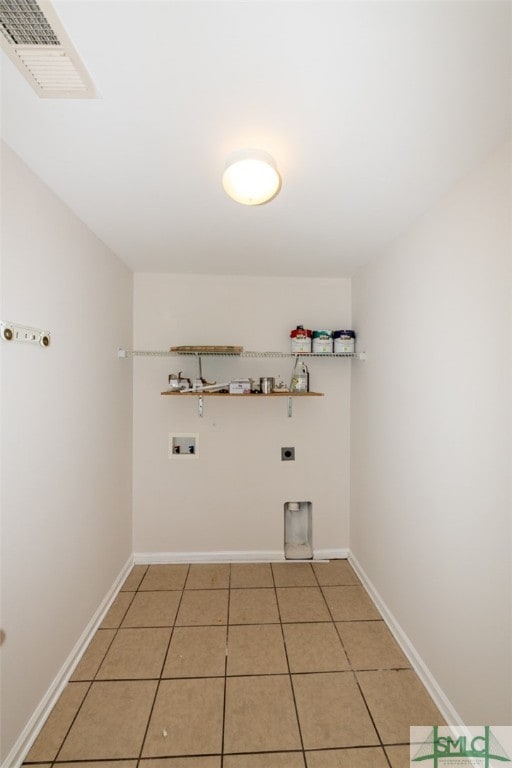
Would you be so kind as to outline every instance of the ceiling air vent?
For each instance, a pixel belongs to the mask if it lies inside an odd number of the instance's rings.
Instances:
[[[0,0],[0,45],[41,98],[94,98],[96,94],[92,80],[71,43],[49,0],[7,0]]]

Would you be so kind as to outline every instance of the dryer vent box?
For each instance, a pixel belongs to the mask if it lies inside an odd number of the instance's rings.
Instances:
[[[293,560],[312,559],[313,555],[312,532],[312,503],[308,501],[290,501],[285,503],[284,508],[284,553],[285,559]]]

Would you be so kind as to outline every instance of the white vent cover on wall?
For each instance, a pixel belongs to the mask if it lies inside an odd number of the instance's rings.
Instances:
[[[94,98],[96,94],[92,81],[57,16],[49,0],[0,0],[0,45],[40,97],[47,98]]]

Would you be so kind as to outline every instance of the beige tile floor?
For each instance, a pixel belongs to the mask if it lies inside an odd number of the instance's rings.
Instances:
[[[443,720],[346,560],[324,563],[135,565],[26,758],[25,765],[36,764],[41,768],[250,768],[409,768],[408,726],[442,724]]]

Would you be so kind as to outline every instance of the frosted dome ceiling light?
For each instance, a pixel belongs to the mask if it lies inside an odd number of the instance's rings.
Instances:
[[[236,151],[228,157],[223,177],[223,186],[226,193],[234,200],[245,205],[259,205],[269,201],[276,196],[281,187],[281,178],[277,169],[275,161],[269,154],[261,150],[251,149]]]

